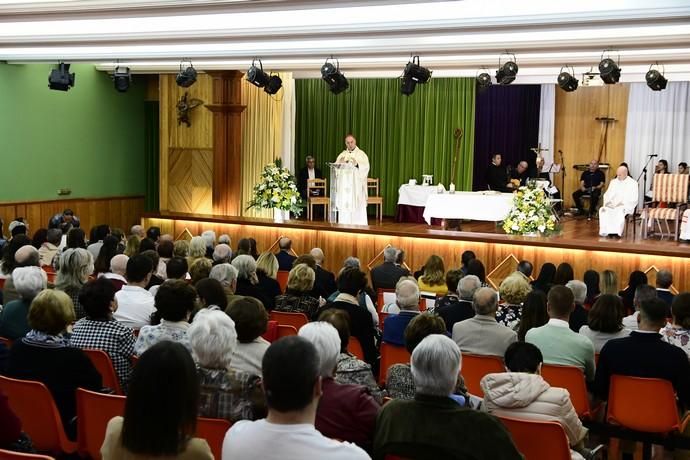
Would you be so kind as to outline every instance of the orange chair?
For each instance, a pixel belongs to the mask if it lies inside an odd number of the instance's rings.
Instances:
[[[0,343],[4,344],[8,349],[12,347],[13,342],[12,340],[4,337],[0,337]]]
[[[67,438],[61,418],[51,394],[44,384],[36,381],[19,380],[0,376],[0,388],[8,398],[10,407],[22,421],[22,428],[31,438],[36,449],[43,452],[60,453],[74,453],[78,445]]]
[[[215,459],[222,459],[222,446],[225,435],[231,426],[230,422],[224,419],[215,419],[199,417],[197,421],[197,431],[196,436],[204,439],[208,442]]]
[[[269,342],[272,342],[276,340],[278,335],[278,322],[276,321],[268,321],[267,326],[266,332],[262,335],[262,339],[263,338]]]
[[[509,431],[514,442],[519,452],[523,454],[525,460],[571,460],[571,454],[567,436],[563,428],[558,422],[550,421],[541,421],[523,420],[514,418],[499,416],[499,419]]]
[[[380,348],[381,357],[380,361],[379,380],[379,384],[383,386],[385,384],[389,367],[398,363],[406,364],[410,362],[411,355],[405,347],[393,345],[383,342],[382,341]]]
[[[379,288],[378,290],[377,288],[377,309],[380,311],[385,304],[384,294],[389,293],[395,294],[395,290],[387,289],[383,289]]]
[[[675,392],[672,385],[669,381],[659,379],[612,375],[610,382],[607,413],[607,422],[613,424],[620,425],[626,428],[638,431],[652,433],[668,433],[677,431],[684,432],[690,418],[686,416],[681,422],[676,404]]]
[[[52,284],[55,280],[57,275],[53,267],[48,265],[45,265],[41,267],[43,269],[47,276],[47,282]]]
[[[78,423],[77,430],[78,453],[83,457],[89,457],[94,460],[101,460],[100,449],[105,438],[107,424],[113,417],[124,415],[126,397],[99,393],[79,388],[76,394]]]
[[[137,362],[138,364],[139,357],[135,355],[132,355],[130,358],[130,360],[132,367],[136,366]]]
[[[278,282],[282,293],[285,293],[288,282],[289,271],[278,271],[276,277],[276,279]]]
[[[31,454],[15,452],[2,449],[0,449],[0,460],[54,460],[54,458],[49,456],[36,454]]]
[[[364,353],[361,344],[357,338],[352,335],[349,339],[347,348],[348,352],[352,354],[361,360],[364,360]]]
[[[289,336],[296,336],[298,331],[297,330],[294,326],[286,325],[279,325],[278,328],[278,334],[277,339],[278,339]]]
[[[100,374],[101,374],[103,387],[112,389],[118,395],[122,395],[124,394],[121,388],[118,377],[114,369],[110,356],[105,352],[101,350],[89,349],[83,349],[82,351],[86,354]]]
[[[279,325],[289,325],[294,327],[298,330],[304,325],[308,323],[309,321],[308,317],[303,313],[295,313],[287,312],[271,311],[269,315],[269,320],[277,321]]]
[[[386,319],[389,315],[388,313],[384,313],[379,311],[378,313],[379,321],[379,328],[382,332],[384,329],[384,323]]]
[[[3,289],[5,284],[6,278],[0,278],[0,290]]]
[[[563,388],[569,392],[571,401],[578,416],[582,419],[591,419],[596,412],[596,407],[593,412],[590,405],[583,371],[578,367],[548,364],[543,364],[541,374],[545,381],[549,383],[552,387]]]
[[[467,353],[462,353],[462,359],[461,374],[463,377],[469,393],[479,397],[483,397],[483,392],[480,385],[481,379],[486,375],[492,373],[498,373],[505,372],[504,365],[502,359],[496,356],[482,355],[478,355]]]

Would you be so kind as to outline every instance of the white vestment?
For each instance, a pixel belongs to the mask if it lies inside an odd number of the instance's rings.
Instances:
[[[367,179],[370,167],[367,155],[363,151],[356,147],[353,151],[345,150],[339,154],[335,163],[350,163],[358,167],[353,170],[342,170],[338,171],[338,182],[337,197],[336,201],[338,210],[338,223],[345,224],[368,225],[367,212],[367,199],[368,195],[367,184]]]
[[[682,240],[690,240],[690,209],[688,209],[683,212],[681,220],[680,228],[680,232],[679,239]]]
[[[603,205],[599,210],[599,234],[603,236],[611,234],[622,235],[625,224],[625,216],[632,213],[638,202],[639,191],[637,182],[629,176],[622,181],[617,178],[611,181],[608,188],[603,197]]]

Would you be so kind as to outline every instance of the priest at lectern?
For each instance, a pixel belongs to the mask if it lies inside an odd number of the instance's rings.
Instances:
[[[345,137],[346,149],[342,151],[336,159],[336,163],[345,163],[353,165],[354,169],[345,169],[338,171],[338,219],[338,223],[344,224],[367,225],[367,198],[368,194],[367,185],[367,179],[369,171],[369,161],[367,155],[357,147],[355,137],[350,134]],[[352,174],[354,176],[350,178],[344,176]]]

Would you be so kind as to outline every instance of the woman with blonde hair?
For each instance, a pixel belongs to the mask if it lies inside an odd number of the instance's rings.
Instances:
[[[179,240],[174,242],[173,257],[187,258],[189,254],[189,242],[185,240]]]
[[[188,260],[188,266],[191,267],[193,263],[197,260],[205,257],[206,253],[206,243],[204,239],[200,236],[196,236],[191,239],[189,243]]]
[[[611,270],[604,270],[601,275],[601,294],[607,294],[618,295],[618,283],[617,276],[615,272]]]
[[[276,256],[271,252],[263,252],[258,258],[256,262],[257,270],[256,270],[259,288],[265,293],[267,297],[274,299],[282,294],[282,291],[280,285],[276,279],[279,265]]]
[[[418,281],[420,292],[431,292],[440,295],[447,295],[448,289],[445,280],[445,269],[443,259],[439,256],[435,255],[431,255],[426,262],[423,270],[423,274]]]
[[[311,296],[310,293],[313,289],[315,278],[315,271],[306,264],[296,264],[289,273],[286,291],[285,295],[278,295],[275,299],[275,311],[302,313],[307,315],[311,320],[315,320],[320,304],[319,300]]]
[[[132,257],[139,253],[140,241],[141,241],[137,235],[131,235],[127,240],[126,246],[124,252],[128,257]]]
[[[532,289],[528,281],[524,276],[516,275],[511,275],[504,279],[499,286],[499,293],[501,301],[496,314],[496,321],[517,332],[519,328],[522,315],[522,305],[525,300]]]

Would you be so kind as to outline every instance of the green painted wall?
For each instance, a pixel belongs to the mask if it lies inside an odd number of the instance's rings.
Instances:
[[[66,92],[48,90],[47,78],[53,65],[45,64],[8,65],[0,63],[0,201],[20,201],[58,199],[57,188],[69,188],[73,193],[65,198],[143,195],[145,191],[144,146],[144,103],[145,81],[135,81],[127,93],[117,93],[108,75],[87,64],[73,64],[70,71],[76,73],[75,87]]]

